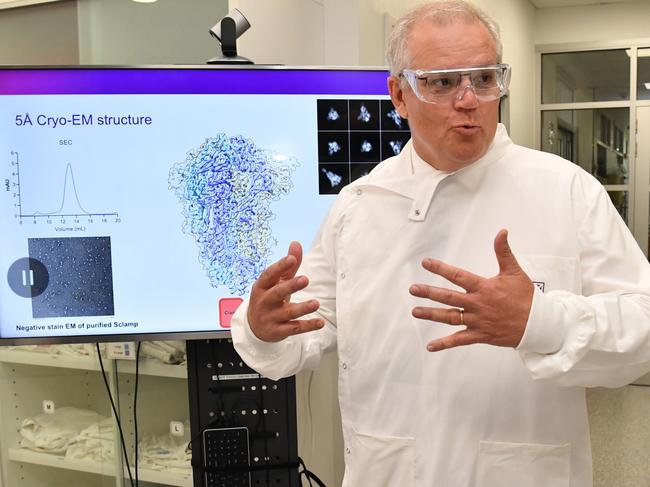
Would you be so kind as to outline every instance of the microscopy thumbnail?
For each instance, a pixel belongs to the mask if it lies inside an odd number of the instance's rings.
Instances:
[[[71,237],[67,238],[28,238],[29,258],[39,260],[47,269],[49,280],[48,286],[42,294],[32,298],[32,318],[59,317],[99,316],[114,315],[114,309],[112,270],[110,237]]]
[[[350,164],[319,164],[318,168],[319,174],[319,194],[338,194],[342,188],[350,182],[349,172],[350,168]]]
[[[374,132],[350,132],[350,162],[380,162],[381,158],[380,139],[380,131]]]
[[[369,174],[372,169],[377,166],[377,163],[354,163],[350,165],[351,175],[351,181],[353,181]]]
[[[379,100],[374,100],[350,100],[349,104],[350,110],[350,130],[380,130],[380,107]]]
[[[402,118],[397,112],[391,100],[381,100],[381,127],[383,131],[390,130],[403,130],[407,131],[410,130],[407,118]]]
[[[317,104],[318,130],[348,130],[348,100],[342,99],[318,99]]]
[[[410,132],[389,131],[381,133],[382,145],[382,160],[399,154],[410,138]]]
[[[318,132],[318,140],[319,162],[323,163],[336,162],[349,162],[349,137],[348,132]]]

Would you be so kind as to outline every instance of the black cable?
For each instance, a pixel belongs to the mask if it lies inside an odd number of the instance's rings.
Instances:
[[[111,405],[119,431],[122,449],[124,457],[131,486],[135,487],[129,463],[128,454],[126,449],[126,445],[122,428],[120,419],[111,393],[110,388],[104,367],[100,349],[99,343],[96,343],[96,348],[102,374]]]
[[[202,436],[205,431],[213,427],[220,426],[219,424],[222,420],[222,417],[217,417],[206,425],[201,429],[199,430],[197,434],[191,437],[188,443],[188,447],[190,451],[194,451],[192,446],[194,442]],[[193,454],[191,462],[193,466],[199,466],[200,464],[195,465],[194,460],[200,460],[200,456]]]
[[[138,458],[139,454],[138,433],[137,408],[138,383],[139,381],[139,372],[140,352],[141,342],[138,340],[136,350],[135,380],[134,390],[133,409],[134,430],[135,442],[135,455],[134,459],[135,475],[135,486],[139,487],[138,468]]]
[[[307,469],[305,464],[302,458],[298,457],[298,461],[302,469],[299,473],[299,481],[302,486],[302,477],[304,476],[308,481],[310,487],[313,487],[312,480],[316,483],[318,487],[326,487],[323,481],[319,478],[312,472]]]
[[[302,466],[302,470],[299,470],[299,485],[302,487],[302,480],[303,474],[307,480],[309,484],[309,487],[313,487],[313,485],[311,481],[311,478],[305,473],[306,469],[304,462],[300,457],[299,461],[301,468]]]

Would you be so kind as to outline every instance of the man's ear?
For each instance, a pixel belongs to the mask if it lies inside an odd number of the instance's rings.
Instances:
[[[402,87],[401,80],[394,76],[390,76],[387,81],[388,89],[392,102],[401,118],[408,119],[408,112],[404,98],[404,90]]]

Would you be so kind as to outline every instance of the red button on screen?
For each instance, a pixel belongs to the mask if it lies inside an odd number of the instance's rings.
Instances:
[[[242,303],[243,299],[239,298],[222,298],[219,302],[219,306],[220,326],[223,328],[230,328],[232,316],[235,312],[241,303]]]

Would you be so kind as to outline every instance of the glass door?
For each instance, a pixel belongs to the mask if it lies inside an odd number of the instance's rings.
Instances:
[[[540,87],[538,149],[554,153],[579,165],[602,183],[620,215],[629,227],[642,250],[648,256],[650,216],[650,94],[650,48],[630,45],[588,50],[571,50],[570,46],[563,52],[542,52],[540,57],[541,79]]]

